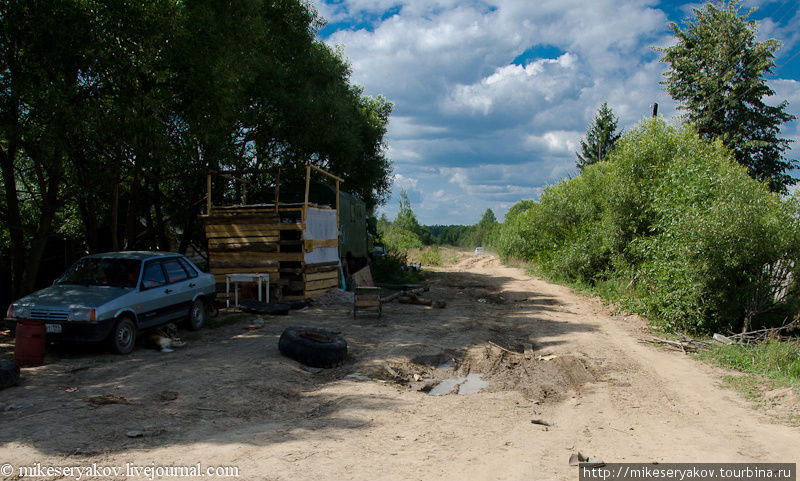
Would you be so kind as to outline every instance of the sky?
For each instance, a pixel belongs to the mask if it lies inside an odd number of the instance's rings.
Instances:
[[[700,3],[646,0],[313,0],[313,4],[328,23],[318,34],[322,41],[342,49],[352,68],[351,81],[371,96],[382,95],[394,104],[387,135],[387,154],[394,166],[393,196],[380,210],[393,219],[397,212],[399,192],[404,189],[421,224],[475,224],[489,207],[501,221],[508,208],[522,199],[537,199],[544,188],[578,172],[575,166],[576,152],[599,106],[606,100],[620,120],[619,127],[626,132],[652,113],[652,104],[657,101],[659,114],[676,121],[682,113],[660,84],[667,66],[651,48],[675,43],[668,22],[682,23]],[[800,117],[800,0],[743,0],[740,11],[758,8],[750,17],[759,21],[759,39],[777,38],[784,44],[775,56],[776,71],[767,80],[776,94],[768,103],[789,102],[788,112]],[[782,137],[800,141],[800,122],[783,125]],[[800,142],[795,142],[788,156],[800,160]]]

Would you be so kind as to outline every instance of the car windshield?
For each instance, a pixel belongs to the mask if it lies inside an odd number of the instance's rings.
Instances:
[[[57,284],[100,285],[131,288],[135,288],[138,282],[141,264],[139,260],[107,258],[83,258],[76,263],[59,278]]]

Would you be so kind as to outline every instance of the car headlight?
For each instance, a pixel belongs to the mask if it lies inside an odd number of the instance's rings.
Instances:
[[[68,318],[68,321],[88,321],[92,322],[96,321],[96,310],[88,308],[71,308]]]
[[[19,318],[21,319],[30,318],[31,309],[30,305],[24,304],[12,304],[9,308],[7,313],[7,317]]]

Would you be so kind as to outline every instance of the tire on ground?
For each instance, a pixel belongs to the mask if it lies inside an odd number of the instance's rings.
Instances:
[[[301,327],[287,327],[280,337],[278,348],[281,354],[308,366],[324,368],[336,367],[344,362],[347,354],[347,342],[337,333],[320,329]]]
[[[0,389],[13,386],[18,384],[20,373],[20,367],[15,361],[7,359],[0,359]]]

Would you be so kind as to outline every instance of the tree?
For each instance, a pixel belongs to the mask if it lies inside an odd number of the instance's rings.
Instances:
[[[403,189],[400,194],[399,207],[399,212],[393,224],[393,228],[399,228],[410,232],[416,235],[422,243],[427,245],[432,243],[432,237],[429,230],[419,224],[415,214],[411,208],[411,204],[407,192]]]
[[[304,179],[305,167],[310,162],[345,179],[345,188],[365,201],[369,209],[385,201],[390,184],[391,166],[384,139],[392,104],[382,97],[366,97],[360,87],[350,84],[350,67],[340,51],[315,38],[323,21],[305,0],[196,0],[188,3],[171,0],[0,0],[0,226],[0,263],[9,266],[15,298],[51,281],[61,268],[82,254],[121,249],[186,249],[191,242],[202,246],[204,238],[198,216],[204,204],[207,171],[280,167],[283,185]],[[212,188],[215,203],[236,197],[238,187],[223,179]],[[251,200],[271,188],[272,178],[254,179]]]
[[[475,227],[474,242],[476,246],[489,246],[494,244],[494,238],[493,234],[497,229],[499,224],[493,211],[489,208],[487,208],[481,219]]]
[[[781,124],[794,120],[794,116],[786,112],[788,103],[784,101],[776,106],[765,105],[764,98],[776,94],[767,84],[765,75],[773,73],[775,53],[782,44],[776,39],[757,42],[757,22],[748,19],[753,9],[743,15],[739,14],[738,0],[720,2],[693,9],[695,19],[684,21],[685,31],[673,22],[670,26],[678,42],[674,46],[654,49],[664,54],[662,60],[670,65],[662,83],[696,126],[701,136],[721,140],[733,153],[736,160],[747,168],[752,177],[767,182],[773,191],[782,192],[798,181],[787,173],[798,164],[797,160],[787,160],[784,155],[791,141],[779,137]]]
[[[577,158],[576,164],[580,172],[587,166],[598,162],[606,158],[608,154],[613,148],[616,142],[621,137],[621,132],[617,132],[618,119],[615,116],[612,110],[605,101],[595,116],[587,131],[586,140],[581,140],[581,146],[582,154],[576,152]]]

